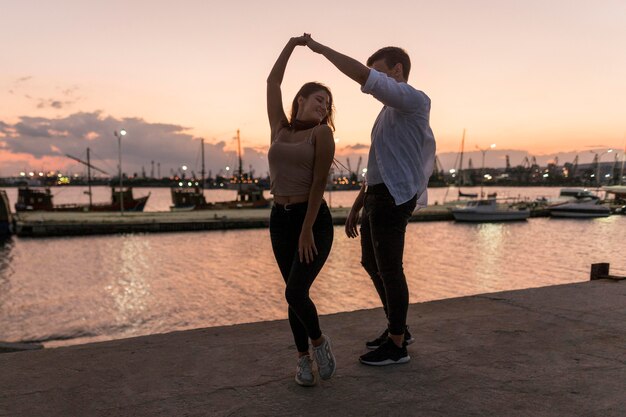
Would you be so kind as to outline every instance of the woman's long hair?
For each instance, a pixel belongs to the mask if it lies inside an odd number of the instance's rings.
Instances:
[[[319,91],[323,91],[327,93],[329,98],[327,113],[325,118],[319,123],[328,125],[333,131],[335,130],[334,121],[334,107],[332,94],[329,88],[323,84],[316,82],[308,82],[302,86],[293,99],[289,123],[290,126],[295,120],[299,108],[298,97],[308,98],[312,94]]]

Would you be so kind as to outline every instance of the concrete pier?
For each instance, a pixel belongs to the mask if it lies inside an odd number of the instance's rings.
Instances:
[[[626,416],[626,281],[602,279],[582,283],[481,295],[411,305],[408,322],[417,341],[409,347],[411,363],[378,368],[358,364],[357,357],[365,352],[364,341],[377,335],[385,325],[381,308],[323,316],[321,320],[323,331],[331,336],[338,365],[336,376],[311,388],[301,388],[294,383],[295,355],[288,323],[284,320],[179,332],[84,345],[0,355],[0,416],[423,416]]]
[[[16,232],[18,236],[29,237],[67,236],[127,233],[171,232],[209,230],[224,230],[269,227],[270,209],[232,209],[227,210],[178,211],[174,212],[146,212],[140,213],[128,212],[123,215],[117,212],[104,213],[100,212],[22,212],[17,215],[17,223]],[[452,220],[452,213],[444,206],[432,206],[414,213],[411,221],[423,221]],[[338,225],[344,225],[350,208],[331,208],[334,223]]]

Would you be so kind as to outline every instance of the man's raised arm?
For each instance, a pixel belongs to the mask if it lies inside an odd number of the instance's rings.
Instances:
[[[369,68],[358,61],[348,56],[342,54],[328,47],[317,42],[311,38],[310,34],[305,34],[306,44],[311,50],[324,56],[344,74],[361,85],[365,84],[368,78],[370,70]]]

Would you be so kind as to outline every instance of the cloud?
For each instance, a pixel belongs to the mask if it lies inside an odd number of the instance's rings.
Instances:
[[[61,109],[67,105],[69,105],[73,103],[68,101],[64,102],[54,99],[39,99],[39,103],[37,104],[37,108],[39,109],[48,108]]]
[[[56,109],[61,109],[69,107],[73,105],[83,98],[75,96],[76,92],[79,91],[78,87],[72,87],[63,89],[62,89],[60,93],[63,97],[63,99],[59,98],[41,98],[37,99],[37,103],[36,107],[39,109],[51,108]]]
[[[365,150],[370,148],[370,145],[363,144],[357,143],[359,144],[345,146],[344,149],[355,151],[361,150]]]
[[[71,167],[75,172],[78,164],[64,155],[68,154],[84,160],[87,147],[91,150],[92,164],[112,174],[117,173],[118,153],[118,140],[113,133],[123,128],[129,133],[121,139],[122,163],[125,173],[141,173],[143,168],[149,174],[154,161],[155,175],[160,164],[160,175],[167,176],[180,171],[182,165],[187,165],[189,170],[199,174],[201,169],[200,139],[190,134],[187,126],[163,123],[152,123],[140,118],[116,118],[96,111],[75,113],[61,118],[21,117],[18,122],[13,124],[0,120],[0,158],[3,175],[12,175],[17,170],[29,169],[66,170]],[[237,169],[238,159],[231,139],[212,143],[205,141],[205,170],[214,176],[219,173],[225,173],[225,168]],[[356,144],[337,148],[335,157],[341,164],[334,169],[345,173],[348,165],[354,170],[365,167],[367,163],[367,150],[370,145]],[[252,169],[258,177],[268,174],[267,146],[247,146],[243,143],[243,168],[246,172]],[[526,151],[509,149],[495,149],[486,153],[485,167],[504,167],[507,154],[512,166],[521,165],[525,159],[533,156]],[[547,155],[534,155],[541,166],[558,156],[560,164],[572,162],[578,154],[580,163],[590,162],[594,154],[589,151],[579,152],[573,151]],[[438,157],[445,170],[455,167],[460,159],[457,152],[438,153]],[[463,166],[467,169],[470,158],[475,169],[481,167],[481,151],[465,152]]]
[[[178,171],[183,164],[189,166],[189,170],[199,174],[201,169],[200,140],[187,132],[189,128],[179,125],[163,123],[152,123],[140,118],[116,118],[97,111],[75,113],[62,118],[21,117],[17,123],[11,124],[0,121],[0,136],[5,144],[4,151],[17,155],[26,155],[32,158],[33,168],[39,169],[40,160],[61,157],[68,154],[81,158],[89,147],[95,165],[111,173],[117,172],[118,151],[118,140],[113,133],[123,128],[129,133],[121,139],[122,163],[124,171],[130,173],[150,172],[153,160],[155,165],[160,164],[161,175],[167,176]],[[231,144],[223,141],[215,143],[205,143],[205,169],[214,175],[229,166],[236,168],[237,156],[235,152],[224,150]],[[248,147],[244,145],[244,156],[243,167],[246,172],[251,168],[259,175],[265,175],[268,170],[265,150]],[[67,165],[63,167],[46,167],[46,169],[63,169],[76,163],[67,158]]]
[[[14,95],[16,89],[19,89],[20,85],[21,84],[25,83],[33,78],[32,76],[24,76],[14,80],[12,84],[14,86],[8,90],[8,93]]]
[[[8,91],[9,94],[16,95],[16,92],[23,91],[21,95],[25,98],[36,103],[35,105],[37,109],[55,109],[57,110],[66,109],[71,106],[84,99],[76,94],[80,91],[79,86],[63,87],[57,87],[59,97],[41,97],[37,98],[28,93],[28,88],[22,88],[24,84],[33,78],[32,76],[25,76],[15,80],[12,87]]]

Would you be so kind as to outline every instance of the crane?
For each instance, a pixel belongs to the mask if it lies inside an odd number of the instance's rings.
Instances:
[[[362,156],[359,156],[359,159],[357,164],[356,171],[357,180],[358,180],[360,167],[362,162]]]

